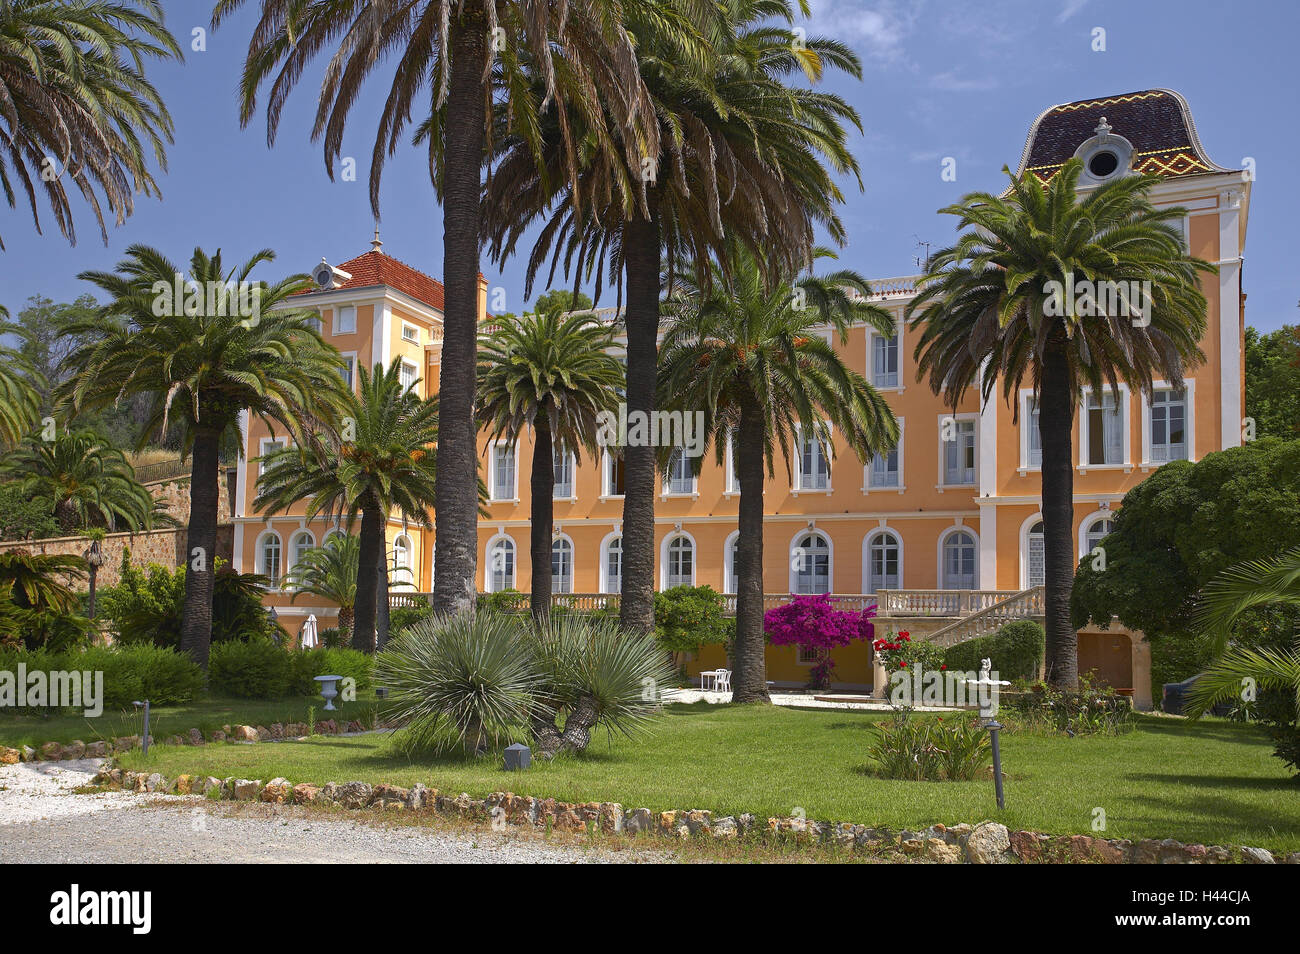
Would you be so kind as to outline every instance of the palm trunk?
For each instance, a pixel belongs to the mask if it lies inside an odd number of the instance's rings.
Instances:
[[[440,376],[440,430],[437,454],[434,610],[439,613],[472,611],[475,602],[477,553],[477,430],[474,417],[481,217],[479,199],[485,136],[486,100],[483,79],[486,51],[486,21],[481,0],[468,0],[451,19],[449,42],[451,61],[446,105],[443,189],[445,311]]]
[[[628,339],[626,397],[629,420],[643,413],[648,426],[655,407],[660,285],[660,238],[657,218],[632,220],[624,225],[623,244],[627,281],[626,326]],[[650,633],[654,625],[654,585],[655,547],[654,530],[656,450],[648,440],[643,445],[623,447],[625,491],[622,534],[623,558],[620,615],[621,626],[632,632]]]
[[[353,630],[354,611],[352,607],[340,607],[338,618],[338,623],[339,639],[341,644],[350,644]]]
[[[384,546],[384,513],[372,499],[362,504],[362,514],[359,538],[359,554],[356,598],[352,639],[352,648],[367,652],[374,651],[377,608],[378,582],[380,577]]]
[[[214,562],[216,550],[219,485],[219,446],[222,427],[196,429],[192,453],[190,509],[185,558],[186,567],[182,625],[179,647],[181,652],[188,653],[200,667],[207,670],[212,630],[214,580]]]
[[[735,447],[737,476],[740,486],[737,551],[735,556],[737,580],[736,634],[734,644],[733,703],[770,702],[766,679],[763,619],[763,535],[765,463],[763,449],[765,442],[764,423],[756,401],[752,397],[742,402]]]
[[[530,554],[532,567],[530,605],[533,617],[539,623],[543,623],[549,618],[552,588],[551,568],[554,478],[552,437],[549,420],[544,412],[538,412],[534,421],[535,440],[531,471],[531,513]]]
[[[1044,529],[1046,662],[1047,678],[1052,685],[1069,688],[1077,686],[1077,635],[1070,620],[1070,599],[1076,563],[1073,535],[1073,470],[1072,431],[1076,400],[1070,382],[1066,354],[1062,344],[1049,344],[1043,368],[1039,418],[1042,446],[1042,508]]]
[[[377,581],[376,596],[377,603],[376,612],[376,650],[383,650],[388,640],[390,621],[389,588],[389,579],[386,542],[381,548],[381,558],[379,562],[379,572]]]

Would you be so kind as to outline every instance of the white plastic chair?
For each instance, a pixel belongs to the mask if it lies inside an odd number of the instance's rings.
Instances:
[[[731,670],[719,669],[716,674],[715,685],[715,691],[722,692],[731,692],[731,687],[730,682]]]

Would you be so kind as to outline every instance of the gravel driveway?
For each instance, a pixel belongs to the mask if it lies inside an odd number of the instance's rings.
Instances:
[[[329,819],[301,808],[255,804],[233,804],[118,792],[76,794],[74,788],[87,784],[98,767],[98,760],[0,766],[0,863],[411,863],[619,863],[672,860],[670,853],[635,850],[613,851],[546,842],[529,835],[449,826],[431,827]]]

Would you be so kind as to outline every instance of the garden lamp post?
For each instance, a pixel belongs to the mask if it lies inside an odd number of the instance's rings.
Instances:
[[[985,725],[990,734],[993,763],[993,769],[997,807],[1001,810],[1005,808],[1005,803],[1000,756],[999,730],[1004,727],[993,718]]]
[[[147,755],[150,738],[149,722],[150,702],[147,700],[133,702],[134,707],[143,709],[142,754]]]

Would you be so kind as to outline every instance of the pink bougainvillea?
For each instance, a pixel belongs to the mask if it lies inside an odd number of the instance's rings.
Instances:
[[[871,620],[876,614],[876,606],[869,606],[860,613],[836,609],[830,595],[793,595],[790,602],[767,611],[764,616],[764,628],[771,642],[776,645],[798,645],[806,648],[828,650],[846,645],[855,640],[871,640],[875,633]]]

